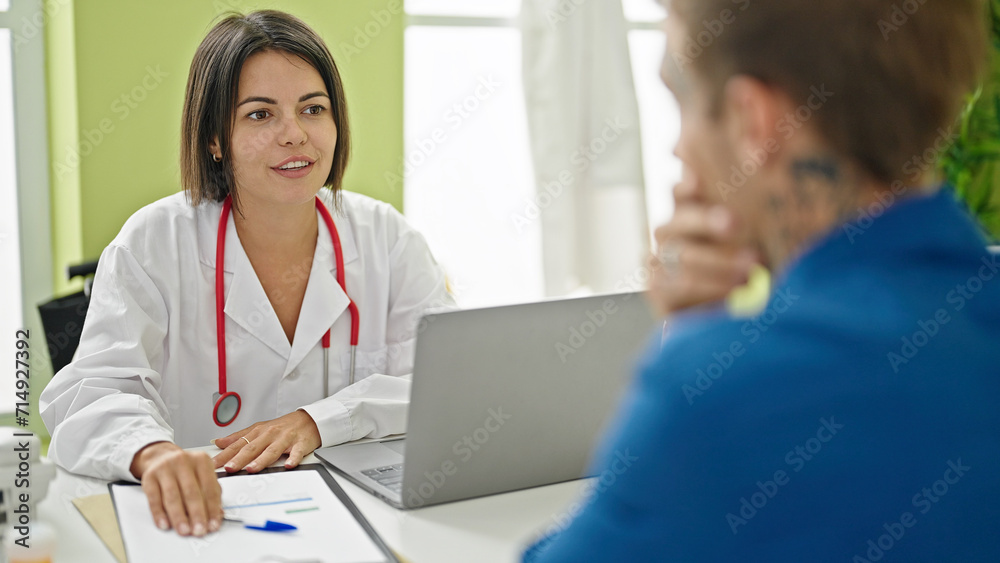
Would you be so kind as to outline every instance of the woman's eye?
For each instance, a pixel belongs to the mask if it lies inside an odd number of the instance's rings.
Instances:
[[[269,113],[265,110],[258,110],[248,114],[247,117],[253,120],[262,120],[266,118]]]
[[[311,115],[318,115],[322,113],[326,108],[320,105],[314,105],[306,108],[307,109],[303,110]]]

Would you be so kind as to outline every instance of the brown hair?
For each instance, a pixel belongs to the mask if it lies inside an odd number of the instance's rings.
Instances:
[[[667,5],[684,21],[687,35],[685,46],[702,34],[703,49],[688,61],[698,76],[706,81],[715,98],[712,104],[718,114],[725,82],[734,75],[750,75],[787,93],[795,104],[806,104],[813,88],[824,87],[834,93],[814,116],[818,130],[836,153],[852,159],[879,182],[901,181],[905,164],[934,144],[942,129],[951,127],[968,93],[975,88],[987,60],[985,10],[982,0],[751,0],[668,0]],[[718,23],[726,10],[726,24]],[[708,28],[719,32],[703,35]]]
[[[237,13],[231,14],[214,26],[199,46],[193,59],[187,84],[182,121],[181,144],[181,181],[193,204],[198,205],[203,199],[221,201],[228,195],[232,195],[234,208],[238,210],[238,198],[232,161],[226,157],[234,124],[240,74],[245,60],[259,51],[280,50],[301,57],[315,68],[322,78],[331,100],[332,112],[337,131],[334,157],[330,173],[324,185],[334,191],[336,201],[350,154],[350,139],[345,94],[338,70],[326,45],[316,32],[298,18],[280,11],[262,10],[243,15]],[[217,136],[223,161],[215,162],[208,148]]]

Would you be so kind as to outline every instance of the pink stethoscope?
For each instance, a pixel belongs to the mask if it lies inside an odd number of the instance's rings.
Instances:
[[[227,426],[237,417],[241,408],[241,399],[238,393],[227,391],[227,381],[224,304],[224,280],[223,269],[227,223],[232,204],[228,195],[224,201],[220,218],[217,239],[215,289],[219,385],[219,392],[213,394],[215,405],[213,411],[214,422],[219,426]],[[333,241],[337,281],[347,295],[343,262],[343,254],[338,232],[329,212],[317,195],[315,202],[316,207],[327,226]],[[355,356],[359,334],[359,314],[356,304],[349,298],[348,308],[351,316],[351,335],[350,339],[351,353],[349,384],[354,384]],[[329,362],[330,328],[322,338],[324,375],[323,379],[324,397],[329,396],[328,380]]]

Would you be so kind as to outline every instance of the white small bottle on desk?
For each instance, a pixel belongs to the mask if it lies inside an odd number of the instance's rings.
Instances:
[[[31,527],[30,536],[20,544],[15,543],[19,536],[9,528],[4,535],[4,553],[6,557],[6,563],[52,563],[56,546],[56,538],[55,531],[47,524],[43,522],[34,522]],[[28,547],[23,547],[23,543],[27,543]]]
[[[48,491],[50,482],[55,478],[56,471],[55,466],[51,461],[40,456],[41,442],[34,434],[9,427],[0,427],[0,527],[7,563],[51,563],[55,542],[55,532],[52,527],[37,519],[38,515],[37,507]]]

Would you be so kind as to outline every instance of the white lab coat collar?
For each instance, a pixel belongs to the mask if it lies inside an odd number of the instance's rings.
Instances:
[[[319,224],[317,244],[308,282],[295,332],[294,342],[290,344],[239,240],[231,213],[226,228],[226,252],[223,266],[225,272],[232,274],[232,281],[227,290],[224,308],[226,316],[277,353],[288,359],[282,378],[291,373],[340,316],[346,312],[350,300],[337,282],[332,237],[317,210]],[[345,266],[359,258],[352,226],[346,212],[338,213],[333,206],[330,190],[321,190],[320,197],[331,213],[340,238]],[[214,275],[218,220],[222,204],[207,205],[208,223],[215,225],[214,229],[203,229],[202,244],[202,260],[210,265]]]

